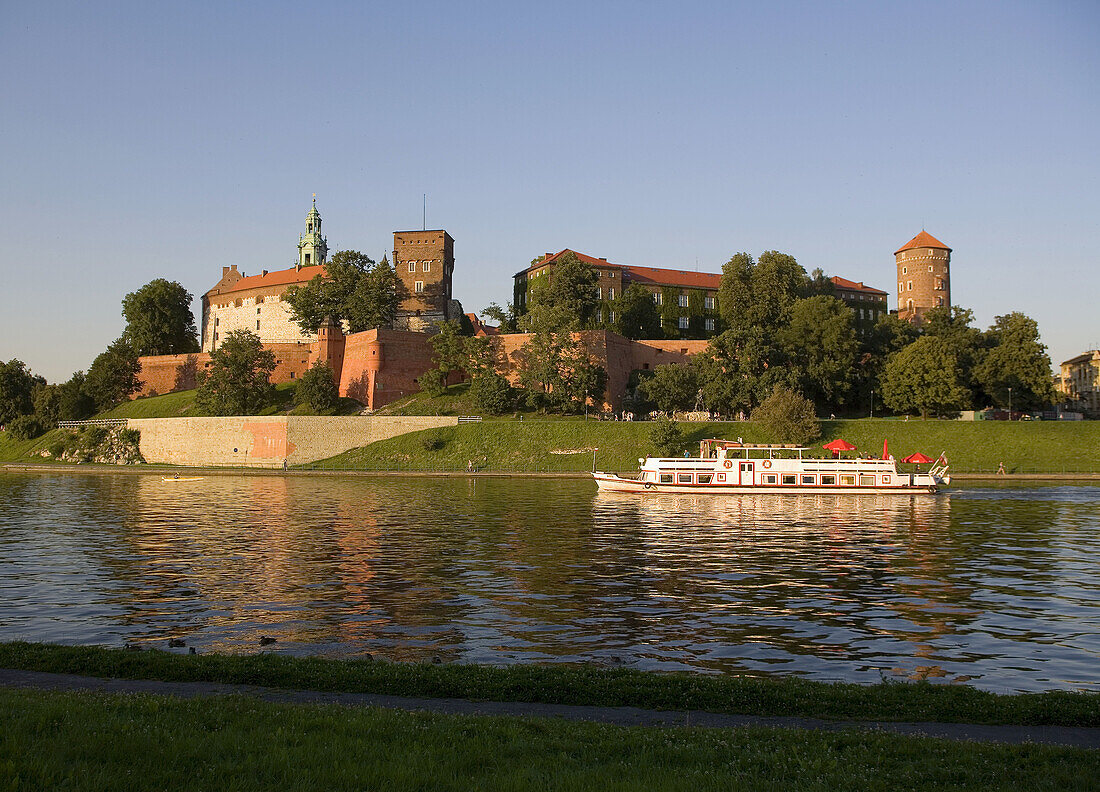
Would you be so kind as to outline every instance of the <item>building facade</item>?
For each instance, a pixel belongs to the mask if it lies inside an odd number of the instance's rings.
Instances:
[[[1060,363],[1060,389],[1067,398],[1078,405],[1091,417],[1100,417],[1100,350],[1093,350]]]
[[[949,262],[952,250],[923,230],[895,252],[898,288],[897,312],[900,318],[912,322],[920,322],[924,313],[933,308],[951,306]]]
[[[834,275],[830,280],[833,284],[835,296],[842,301],[853,311],[854,325],[858,336],[865,337],[870,333],[878,319],[888,312],[888,293],[884,291],[867,286],[862,282],[855,282]]]
[[[434,325],[447,320],[458,319],[462,313],[461,306],[452,298],[452,276],[455,262],[453,238],[445,230],[394,231],[393,266],[402,286],[402,293],[394,325],[396,329],[429,333]]]

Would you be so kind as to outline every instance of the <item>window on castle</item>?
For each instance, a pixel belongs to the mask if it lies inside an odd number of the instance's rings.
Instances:
[[[608,290],[608,299],[610,300],[614,300],[615,298],[615,291],[614,287],[609,287]]]
[[[260,320],[257,320],[256,323],[256,330],[259,331],[260,329]]]
[[[259,315],[261,312],[261,310],[258,306],[256,310],[257,311],[257,315]]]
[[[706,318],[705,321],[705,330],[708,332],[713,332],[715,328],[715,320],[712,318]]]
[[[688,329],[688,325],[689,321],[687,316],[680,316],[678,320],[678,325],[679,329],[684,330]]]
[[[910,281],[908,282],[907,283],[907,289],[908,291],[912,291],[913,287],[912,282]]]
[[[214,327],[218,327],[219,325],[219,318],[217,317],[215,317],[214,322]]]
[[[408,267],[408,271],[411,273],[416,271],[416,262],[414,261],[410,261]]]
[[[684,308],[688,307],[688,296],[685,294],[680,294],[678,297],[678,306]]]
[[[306,253],[304,257],[304,264],[309,267],[311,257],[309,253]]]
[[[929,272],[933,272],[934,270],[934,269],[933,265],[929,265],[928,270]]]
[[[653,292],[653,298],[656,305],[663,305],[663,292]]]
[[[903,274],[907,274],[907,267],[904,267],[903,265],[902,272]]]
[[[424,290],[424,281],[416,281],[414,285],[414,291],[417,293],[422,293]]]
[[[713,310],[715,306],[715,298],[712,296],[708,296],[704,298],[704,306],[706,310]]]
[[[430,271],[431,263],[430,261],[426,261],[422,262],[422,268],[424,272],[426,272]]]
[[[610,311],[609,316],[609,321],[613,324],[616,320],[616,315],[615,311]]]
[[[597,300],[601,300],[603,299],[602,292],[602,288],[600,287],[596,287],[596,294]]]

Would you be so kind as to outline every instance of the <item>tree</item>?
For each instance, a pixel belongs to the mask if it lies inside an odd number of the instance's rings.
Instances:
[[[751,326],[750,307],[752,300],[752,278],[755,267],[755,263],[749,254],[742,252],[734,255],[723,267],[719,290],[719,312],[727,328],[741,330]]]
[[[813,403],[796,392],[777,385],[769,397],[762,402],[752,413],[750,420],[761,423],[775,442],[805,445],[820,436],[820,424],[816,416]]]
[[[7,429],[11,433],[12,437],[18,440],[30,440],[40,436],[46,431],[46,427],[38,416],[29,414],[26,414],[18,416],[7,425]]]
[[[518,319],[514,305],[510,302],[503,308],[494,301],[479,314],[483,317],[497,322],[502,333],[512,333],[516,332],[518,327],[517,323]]]
[[[975,379],[998,406],[1017,408],[1023,410],[1039,409],[1054,403],[1056,396],[1052,382],[1051,361],[1040,339],[1037,323],[1023,313],[1015,312],[995,317],[995,322],[986,335],[989,348],[975,372]]]
[[[613,328],[615,332],[632,339],[661,337],[661,317],[651,293],[639,284],[631,284],[614,302],[616,318]]]
[[[327,362],[319,360],[301,376],[296,387],[294,401],[296,405],[308,405],[315,414],[330,414],[334,412],[339,402],[339,393],[335,380],[334,372]]]
[[[192,296],[180,283],[159,278],[123,297],[122,312],[127,324],[124,334],[138,356],[182,354],[198,352],[199,348],[194,316],[191,310]]]
[[[883,400],[892,409],[898,412],[919,411],[923,419],[930,413],[941,415],[963,409],[969,403],[969,392],[961,380],[961,373],[955,348],[949,340],[936,336],[923,336],[893,356],[886,366],[881,387]]]
[[[599,303],[597,295],[598,273],[592,266],[582,261],[570,250],[557,259],[548,278],[539,279],[532,291],[530,303],[532,307],[541,306],[563,312],[569,318],[568,325],[570,329],[580,329],[592,326],[598,311]]]
[[[142,386],[137,376],[141,369],[137,354],[127,338],[123,336],[111,343],[106,350],[95,358],[87,373],[84,384],[84,390],[94,403],[96,411],[103,411],[125,400]]]
[[[754,327],[776,332],[785,322],[792,303],[810,294],[810,282],[804,270],[791,255],[766,250],[755,263],[748,253],[736,253],[723,268],[723,274],[719,290],[719,309],[726,328],[743,331]]]
[[[37,379],[32,375],[23,362],[17,359],[13,359],[6,363],[0,363],[0,425],[5,425],[20,415],[30,414],[34,411],[33,396]]]
[[[514,390],[506,377],[492,370],[484,370],[477,373],[471,380],[469,392],[475,404],[482,412],[492,415],[500,415],[511,409],[515,401]]]
[[[959,368],[959,382],[968,392],[965,403],[979,403],[984,400],[981,387],[974,376],[985,354],[987,341],[979,330],[971,326],[973,319],[973,311],[957,306],[931,308],[924,316],[920,329],[922,336],[942,339],[952,350]]]
[[[669,364],[657,366],[653,369],[653,375],[638,385],[643,397],[654,402],[659,410],[666,412],[691,409],[695,406],[699,389],[697,371],[690,366]]]
[[[433,349],[432,361],[435,367],[435,373],[427,372],[418,379],[425,391],[432,395],[438,395],[442,393],[450,374],[457,371],[467,372],[471,364],[465,338],[461,333],[461,327],[457,321],[450,320],[437,324],[438,332],[429,338],[429,343]]]
[[[852,317],[852,310],[834,296],[815,296],[798,301],[791,306],[789,322],[780,334],[780,340],[785,349],[787,360],[795,362],[794,374],[803,392],[820,407],[833,407],[844,403],[850,389],[858,348]]]
[[[670,457],[678,453],[683,444],[683,434],[677,422],[665,416],[660,416],[653,422],[649,433],[651,441],[661,455],[666,457]]]
[[[288,288],[281,298],[289,305],[292,318],[305,333],[316,333],[321,324],[330,317],[338,324],[346,322],[351,333],[389,325],[393,320],[402,294],[399,281],[393,268],[385,257],[377,264],[359,251],[349,250],[336,252],[325,266],[325,276],[317,275],[308,284]]]
[[[210,368],[199,374],[199,387],[195,402],[201,410],[211,415],[254,415],[270,403],[274,388],[269,379],[276,366],[275,355],[269,350],[264,349],[258,336],[246,330],[235,330],[226,334],[222,343],[211,355]]]
[[[693,358],[693,364],[698,373],[700,389],[700,403],[708,410],[726,415],[752,411],[777,385],[791,385],[791,372],[783,363],[783,353],[774,334],[759,328],[751,327],[744,329],[730,329],[712,339],[706,350]]]

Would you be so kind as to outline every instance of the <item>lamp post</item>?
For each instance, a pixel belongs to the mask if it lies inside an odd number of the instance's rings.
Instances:
[[[870,415],[869,417],[873,419],[873,408],[874,390],[872,389],[870,393]]]
[[[1008,387],[1008,420],[1011,421],[1012,419],[1012,387]]]

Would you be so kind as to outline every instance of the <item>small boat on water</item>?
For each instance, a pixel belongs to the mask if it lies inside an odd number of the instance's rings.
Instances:
[[[600,491],[638,493],[749,494],[893,494],[933,493],[950,482],[946,460],[941,456],[927,472],[898,472],[894,459],[839,458],[819,458],[808,456],[809,448],[795,445],[753,444],[713,439],[701,440],[699,457],[669,458],[647,457],[639,460],[640,470],[636,478],[595,471],[593,476]]]

